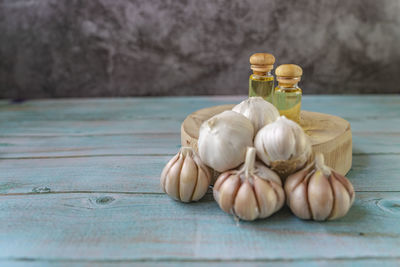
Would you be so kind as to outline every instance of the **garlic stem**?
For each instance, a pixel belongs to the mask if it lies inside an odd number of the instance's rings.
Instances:
[[[325,165],[324,161],[324,157],[322,153],[317,153],[315,156],[315,160],[316,168],[321,171],[324,175],[324,176],[329,177],[331,173],[331,171],[329,167]]]
[[[254,147],[247,147],[247,149],[245,161],[244,168],[246,180],[252,173],[253,175],[255,162],[256,151]]]
[[[181,147],[181,154],[186,157],[186,156],[190,156],[192,155],[192,151],[193,151],[191,147]]]
[[[212,129],[214,125],[215,124],[217,119],[216,118],[212,118],[208,120],[207,124],[210,129]]]

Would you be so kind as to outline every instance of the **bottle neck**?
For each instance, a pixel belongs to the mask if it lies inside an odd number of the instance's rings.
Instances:
[[[281,88],[288,89],[298,89],[299,87],[298,88],[298,83],[285,83],[279,82],[278,86]]]
[[[271,71],[267,72],[261,72],[253,71],[253,74],[252,75],[260,77],[270,77],[272,76]]]

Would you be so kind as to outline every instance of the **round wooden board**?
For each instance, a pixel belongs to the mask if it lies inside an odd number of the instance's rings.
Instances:
[[[347,174],[351,167],[352,163],[352,136],[350,124],[349,122],[339,117],[327,114],[305,111],[301,111],[301,125],[310,138],[314,152],[323,152],[326,164],[338,172],[343,175]],[[202,123],[213,116],[226,110],[230,110],[235,105],[223,105],[206,108],[196,111],[188,116],[181,125],[181,142],[182,146],[192,146],[197,152],[197,141],[199,133],[199,129]]]

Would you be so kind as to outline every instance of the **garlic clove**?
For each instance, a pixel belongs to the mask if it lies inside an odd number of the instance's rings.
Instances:
[[[203,197],[207,191],[210,183],[209,179],[205,172],[200,167],[198,170],[198,176],[196,185],[195,190],[193,194],[192,199],[194,201],[196,201]]]
[[[178,201],[180,196],[179,191],[179,176],[182,168],[183,162],[183,155],[179,152],[179,157],[177,161],[171,166],[170,170],[167,175],[165,183],[165,189],[166,193]]]
[[[340,174],[333,170],[332,169],[331,175],[335,178],[341,183],[348,193],[350,197],[350,206],[353,204],[355,197],[354,187],[353,186],[348,179]]]
[[[271,182],[270,184],[271,186],[274,190],[276,194],[277,198],[277,200],[275,210],[276,211],[282,208],[285,203],[286,195],[285,197],[285,192],[281,185],[277,184],[278,183]]]
[[[351,205],[351,200],[347,190],[345,188],[340,182],[335,179],[331,179],[331,181],[334,197],[334,202],[333,209],[328,219],[331,220],[342,217],[347,213]]]
[[[255,163],[255,169],[257,169],[257,176],[262,179],[272,181],[282,186],[282,182],[281,179],[278,174],[275,173],[275,172],[268,168],[263,164],[257,161]]]
[[[260,213],[259,217],[261,218],[265,218],[269,216],[274,213],[278,206],[278,200],[274,191],[274,190],[269,183],[270,182],[260,179],[256,178],[255,180],[254,178],[254,189],[257,200],[260,206]]]
[[[199,173],[200,173],[200,171],[204,174],[209,182],[210,184],[212,180],[211,177],[211,173],[209,168],[205,165],[203,163],[198,155],[196,153],[196,155],[193,159],[197,165]]]
[[[221,209],[228,213],[233,213],[233,211],[234,197],[235,197],[240,185],[240,178],[236,175],[231,175],[224,181],[220,187],[218,196],[219,202]]]
[[[215,200],[219,203],[219,194],[220,188],[221,186],[230,175],[232,175],[232,172],[228,171],[223,173],[218,177],[213,186],[213,195]]]
[[[237,105],[231,110],[240,113],[249,119],[252,123],[254,127],[255,133],[264,126],[276,120],[279,116],[279,112],[274,105],[266,101],[261,97],[250,97]]]
[[[333,208],[334,201],[333,198],[333,193],[329,182],[326,176],[318,169],[310,178],[308,186],[308,200],[310,207],[313,219],[318,221],[325,220],[330,214]]]
[[[197,167],[194,161],[190,156],[186,156],[184,161],[183,164],[180,175],[179,188],[180,200],[183,202],[190,202],[191,200],[192,195],[194,191],[197,181],[198,174]]]
[[[298,217],[302,219],[310,219],[312,216],[310,212],[310,208],[308,204],[307,198],[304,196],[307,196],[307,180],[303,180],[296,186],[293,189],[290,193],[286,190],[287,201],[288,205],[294,214]]]
[[[178,153],[167,163],[162,172],[160,182],[162,188],[164,189],[165,187],[165,183],[168,172],[169,172],[172,165],[175,164],[179,157],[179,154],[181,153]]]
[[[248,181],[245,181],[240,187],[236,195],[236,197],[234,203],[234,210],[236,215],[240,218],[244,220],[250,220],[248,221],[255,220],[259,215],[259,210],[256,198],[253,190],[252,187]]]
[[[295,138],[297,137],[290,124],[281,124],[281,127],[277,128],[273,128],[272,134],[267,137],[267,141],[269,138],[275,145],[269,147],[269,151],[270,157],[274,158],[276,162],[277,161],[282,161],[290,159],[292,157],[293,153],[297,147],[295,143],[299,141]],[[286,139],[281,137],[286,136]],[[291,122],[289,119],[287,123]]]
[[[286,195],[287,200],[288,202],[291,195],[291,193],[296,187],[298,185],[306,178],[308,174],[312,169],[314,167],[314,163],[312,163],[308,165],[308,166],[301,170],[287,177],[287,178],[285,181],[284,188]]]

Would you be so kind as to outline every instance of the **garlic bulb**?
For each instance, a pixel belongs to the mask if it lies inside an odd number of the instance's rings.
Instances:
[[[325,165],[323,155],[319,153],[315,157],[316,160],[303,169],[289,176],[285,183],[285,190],[287,197],[287,204],[295,215],[303,219],[311,219],[319,221],[336,219],[342,217],[347,213],[354,201],[355,193],[352,185],[348,179]]]
[[[241,219],[250,221],[259,218],[265,218],[276,212],[283,206],[285,199],[284,192],[281,181],[278,175],[266,167],[261,163],[255,161],[256,151],[253,147],[247,149],[245,165],[239,170],[230,170],[220,175],[214,185],[213,192],[215,199],[223,211],[236,215]]]
[[[274,105],[266,101],[261,97],[250,97],[237,105],[232,109],[232,110],[242,114],[250,120],[253,124],[255,132],[257,132],[264,126],[270,123],[275,121],[279,116],[279,112]]]
[[[184,202],[196,201],[202,198],[206,193],[211,181],[211,175],[206,165],[204,165],[199,157],[191,147],[182,147],[179,153],[174,156],[167,164],[164,168],[161,175],[161,185],[163,189],[168,195],[177,200]]]
[[[287,177],[290,174],[303,167],[310,158],[312,151],[311,145],[308,137],[300,126],[293,121],[288,119],[284,116],[280,116],[276,121],[265,126],[257,133],[254,142],[258,157],[268,166],[279,174],[283,178]]]
[[[202,124],[199,131],[198,148],[200,157],[204,163],[218,172],[222,172],[236,167],[244,162],[247,147],[253,145],[254,130],[251,121],[241,114],[233,111],[225,111],[214,116]]]

